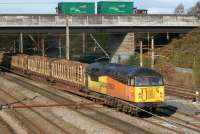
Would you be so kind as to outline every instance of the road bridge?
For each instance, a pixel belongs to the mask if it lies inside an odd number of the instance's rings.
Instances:
[[[168,33],[166,32],[173,33],[183,33],[187,32],[196,27],[200,27],[200,18],[195,16],[181,15],[141,15],[80,15],[66,16],[62,15],[48,14],[9,14],[0,14],[0,33],[21,33],[19,32],[28,33],[65,33],[66,21],[68,20],[70,31],[75,32],[133,32],[147,32]]]
[[[185,33],[195,28],[200,26],[200,18],[195,16],[181,15],[155,15],[151,14],[145,15],[70,15],[72,16],[49,14],[0,14],[0,34],[19,34],[19,52],[23,54],[23,34],[59,34],[66,35],[66,45],[65,47],[66,57],[68,60],[70,56],[69,43],[69,34],[72,32],[79,32],[84,33],[86,32],[91,33],[95,32],[122,33],[127,33],[124,37],[120,38],[117,36],[113,35],[109,44],[113,51],[111,55],[112,59],[111,62],[118,62],[118,59],[127,59],[130,55],[134,54],[135,48],[135,32],[152,33]],[[41,39],[42,45],[44,49],[44,39]],[[84,47],[84,40],[83,42],[83,49]],[[43,55],[45,53],[43,50]]]

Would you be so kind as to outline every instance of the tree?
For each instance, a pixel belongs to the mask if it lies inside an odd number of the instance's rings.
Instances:
[[[182,3],[178,5],[175,9],[174,13],[177,14],[184,14],[185,13],[185,9],[183,4]]]
[[[190,15],[200,16],[200,1],[199,1],[195,4],[196,5],[192,7],[188,12],[189,16]]]

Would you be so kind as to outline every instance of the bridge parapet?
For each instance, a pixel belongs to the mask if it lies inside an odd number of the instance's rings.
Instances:
[[[106,26],[110,27],[119,26],[171,26],[178,26],[195,27],[200,26],[200,20],[198,17],[192,16],[180,15],[182,16],[174,15],[122,15],[118,16],[114,15],[113,16],[109,15],[94,15],[72,16],[68,16],[46,15],[0,15],[0,27],[25,27],[23,26],[32,27],[45,27],[43,26],[49,27],[53,26],[54,27],[62,27],[66,25],[66,18],[67,16],[69,22],[69,26],[74,27],[81,27],[88,26],[86,27],[93,26],[97,27]]]

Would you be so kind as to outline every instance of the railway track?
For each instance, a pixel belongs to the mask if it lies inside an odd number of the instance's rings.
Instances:
[[[190,127],[188,124],[186,125],[182,125],[187,123],[185,121],[183,124],[180,124],[181,119],[179,119],[176,117],[169,117],[172,119],[163,119],[162,122],[166,122],[165,123],[167,122],[168,124],[172,124],[172,126],[161,125],[162,124],[160,120],[159,122],[159,120],[155,121],[150,119],[145,119],[145,121],[146,121],[153,124],[158,126],[164,129],[168,129],[170,131],[174,133],[181,133],[183,132],[178,130],[180,129],[176,129],[179,128],[181,126],[183,126],[187,128],[188,130],[185,131],[199,132],[198,129],[195,128],[195,125],[190,124]],[[19,82],[19,83],[18,84],[25,86],[22,84],[27,82],[20,82],[19,81],[21,81],[23,80],[17,79],[16,81],[16,77],[14,81],[15,82],[17,81]],[[70,93],[77,95],[76,93],[72,92],[67,92]],[[78,96],[82,96],[83,97],[81,93],[79,93]],[[174,121],[176,120],[175,119],[179,121],[178,123]],[[130,129],[126,132],[131,132]],[[26,88],[29,88],[31,87],[28,87],[27,86],[27,84],[26,87]],[[43,90],[47,90],[45,89],[40,89]],[[105,124],[105,122],[100,122],[103,123]],[[175,124],[174,126],[174,122],[176,124],[176,125]],[[50,90],[46,91],[49,92],[49,91]],[[175,126],[177,125],[179,125],[177,126],[179,127]],[[158,122],[160,123],[155,123]],[[114,126],[109,126],[112,127]],[[30,86],[30,84],[28,85]],[[36,88],[38,88],[37,86]],[[38,92],[37,90],[36,92]],[[53,96],[55,96],[54,94]]]
[[[93,109],[87,107],[85,111],[82,107],[82,109],[76,109],[76,113],[77,112],[89,118],[107,126],[120,132],[125,133],[129,133],[135,131],[136,131],[141,134],[146,133],[144,134],[149,133],[149,132],[138,127],[123,121],[116,118],[111,117]],[[19,79],[8,77],[5,78],[8,79],[8,80],[16,83],[23,87],[28,89],[34,92],[36,92],[54,101],[59,104],[73,103],[75,106],[77,103],[77,102],[70,100],[62,96],[58,95],[55,91],[51,91],[47,89],[41,88],[26,82]],[[92,113],[94,114],[89,114]],[[95,113],[95,117],[94,115]],[[113,123],[114,122],[116,123]]]
[[[166,113],[171,113],[169,112],[174,110],[169,107],[165,107],[165,110],[167,111],[161,113],[164,114],[170,122],[173,122],[173,124],[177,124],[176,126],[181,129],[184,130],[185,133],[189,132],[192,133],[200,133],[200,126],[199,128],[200,123],[200,119],[196,118],[191,115],[189,115],[185,113],[177,111],[174,114],[170,115]]]
[[[65,129],[60,126],[53,121],[49,119],[45,116],[33,108],[29,107],[25,110],[27,111],[21,110],[19,110],[15,109],[14,111],[16,116],[21,120],[22,120],[25,125],[27,125],[27,127],[29,131],[28,133],[53,133],[57,132],[63,134],[68,134],[69,132]],[[13,95],[5,90],[1,88],[0,87],[0,91],[4,96],[4,101],[9,104],[9,102],[19,102],[22,106],[26,106],[27,104],[25,102],[18,100],[18,98]],[[48,127],[54,128],[49,130],[47,130]],[[10,98],[9,99],[9,100],[7,99],[7,102],[5,98]],[[32,117],[33,119],[29,118]],[[3,98],[2,95],[1,98]],[[41,120],[42,124],[40,122]],[[43,124],[45,125],[42,125]],[[53,130],[55,131],[52,131]]]
[[[200,90],[199,90],[194,91],[196,90],[188,88],[180,87],[173,85],[166,84],[166,92],[167,94],[175,96],[186,99],[195,99],[197,97],[196,92],[196,91],[197,91],[200,92]],[[200,99],[200,95],[198,95],[199,100]]]
[[[14,134],[15,132],[15,131],[12,127],[8,125],[8,123],[4,121],[4,119],[0,117],[0,132],[4,134]]]
[[[175,114],[166,114],[168,113],[167,111],[163,111],[159,113],[156,113],[160,116],[154,115],[152,117],[144,119],[146,120],[146,121],[154,123],[160,125],[164,127],[168,127],[174,131],[181,134],[185,133],[198,134],[200,133],[200,128],[199,123],[200,125],[200,119],[194,117],[184,113],[178,112],[173,113]],[[174,110],[173,109],[169,109],[165,107],[164,109],[170,111]]]
[[[184,118],[186,122],[184,123],[189,124],[195,124],[194,127],[200,128],[200,117],[198,117],[194,115],[190,115],[190,114],[178,111],[176,111],[176,117],[177,115],[179,119],[180,119]],[[175,108],[168,107],[167,108],[168,111],[172,111],[173,113],[174,109]]]
[[[6,111],[9,115],[10,117],[12,114],[12,118],[15,118],[15,123],[17,120],[18,125],[19,123],[22,129],[23,128],[24,131],[21,133],[29,133],[31,134],[36,133],[40,133],[44,132],[43,133],[45,132],[43,131],[36,125],[38,124],[32,121],[22,113],[18,111],[13,109],[14,110],[8,110],[10,111],[6,110]],[[12,129],[14,129],[17,134],[18,129],[17,131],[12,125],[12,124],[13,123],[8,121],[8,120],[5,121],[9,124],[11,124],[10,126],[14,128]],[[2,101],[0,102],[3,102],[5,104],[9,103],[5,100],[7,99],[2,99],[2,95],[0,100]],[[10,96],[6,96],[6,94],[4,94],[4,96],[8,97]],[[2,92],[0,93],[2,94]]]
[[[95,116],[87,113],[82,110],[76,110],[79,112],[85,116],[86,116],[104,124],[112,128],[116,129],[121,132],[125,133],[129,133],[134,131],[138,131],[138,133],[149,133],[147,128],[146,130],[145,130],[138,127],[137,126],[136,124],[133,125],[124,121],[117,119],[116,117],[114,118],[104,114],[91,108],[89,109],[87,108],[87,112],[88,110],[91,111],[88,113],[95,113],[97,114],[94,114],[99,116]],[[72,103],[76,103],[78,102],[74,102],[62,96],[60,96],[54,91],[52,91],[33,85],[28,82],[24,81],[24,80],[8,76],[5,78],[16,83],[35,92],[37,92],[59,103],[68,102]],[[162,131],[168,133],[179,133],[179,131],[177,131],[169,127],[164,126],[160,126],[162,125],[151,122],[149,122],[149,124],[155,126],[158,131],[158,128],[162,128]],[[136,119],[139,120],[141,121],[139,122],[145,122],[146,124],[146,120],[140,119]],[[114,124],[112,123],[115,122]]]

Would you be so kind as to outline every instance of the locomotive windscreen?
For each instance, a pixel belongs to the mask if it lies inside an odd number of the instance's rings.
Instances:
[[[141,77],[135,77],[135,85],[138,86],[160,86],[164,84],[163,81],[164,80],[160,77],[156,76],[150,77],[152,76],[145,76]]]

